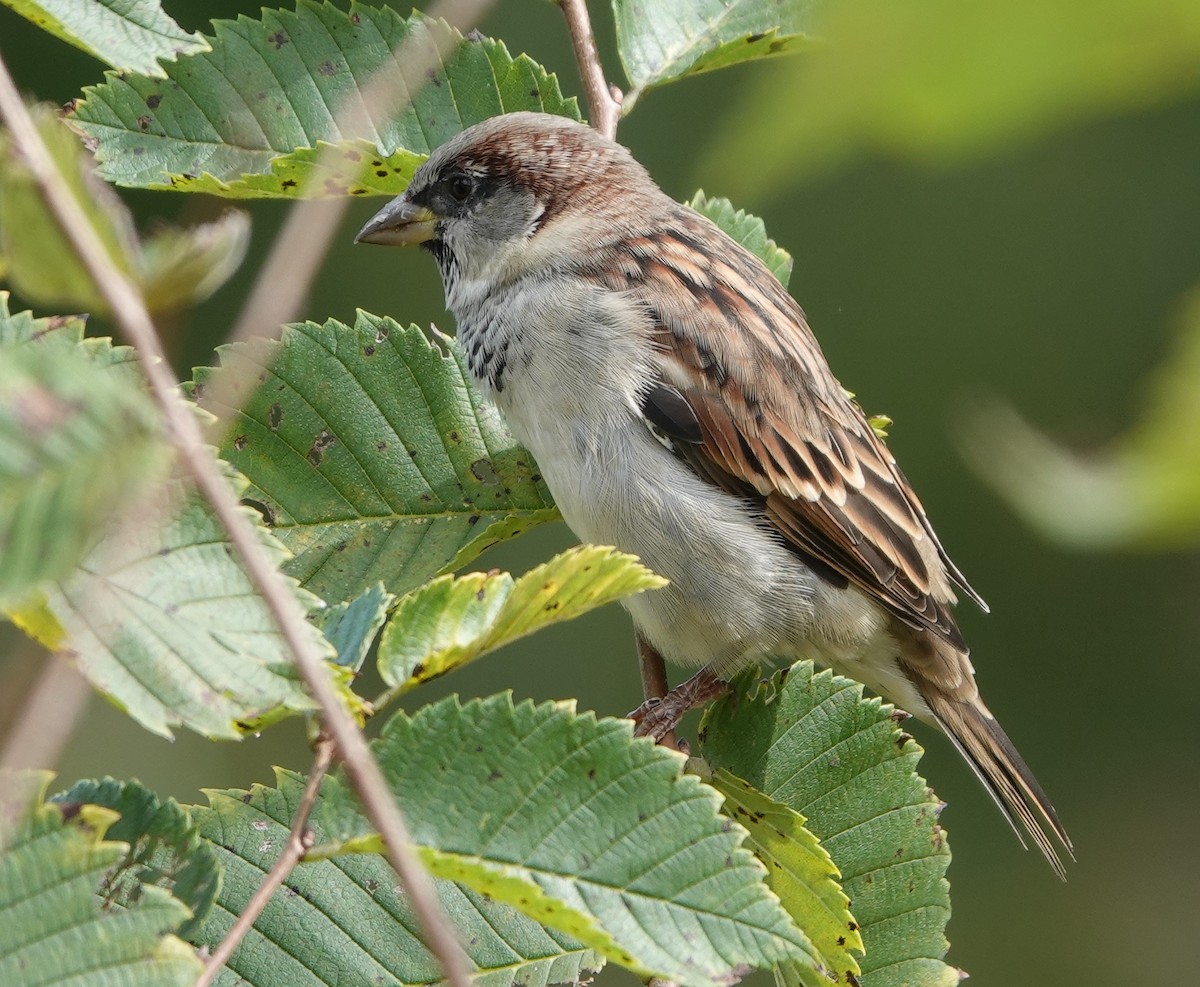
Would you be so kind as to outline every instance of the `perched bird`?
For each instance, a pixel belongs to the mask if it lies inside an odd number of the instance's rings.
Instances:
[[[366,223],[357,242],[424,245],[435,257],[472,375],[538,462],[565,520],[579,538],[635,554],[670,584],[626,601],[640,640],[672,662],[702,669],[656,707],[641,709],[639,732],[662,736],[688,708],[720,693],[728,675],[764,657],[811,658],[855,679],[948,734],[1016,829],[1018,821],[1061,875],[1052,833],[1069,852],[1070,840],[1039,784],[979,695],[966,645],[954,619],[955,585],[986,609],[943,550],[918,500],[890,453],[834,377],[799,306],[762,263],[708,220],[664,194],[625,148],[583,125],[550,115],[517,112],[473,126],[444,144],[418,169],[408,189]]]

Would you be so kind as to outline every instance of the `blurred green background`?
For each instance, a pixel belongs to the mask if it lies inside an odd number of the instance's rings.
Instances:
[[[1156,106],[1059,124],[1041,137],[952,165],[914,165],[881,155],[849,157],[834,169],[768,191],[736,165],[754,154],[723,139],[745,111],[742,94],[775,85],[778,115],[802,97],[778,60],[701,77],[650,94],[622,126],[621,137],[674,197],[687,198],[700,186],[764,217],[770,233],[796,257],[792,284],[836,372],[867,409],[896,419],[889,441],[956,561],[993,607],[990,618],[964,606],[959,613],[987,697],[1052,797],[1074,839],[1079,860],[1062,886],[1038,857],[1024,852],[948,743],[918,726],[923,772],[949,806],[943,817],[953,846],[951,960],[988,985],[1116,984],[1184,980],[1200,965],[1200,941],[1188,930],[1200,917],[1200,749],[1192,716],[1200,690],[1200,555],[1195,551],[1086,554],[1057,547],[1028,529],[968,468],[960,451],[971,412],[999,398],[1077,449],[1096,449],[1135,421],[1155,367],[1169,357],[1183,295],[1200,280],[1200,98],[1161,100]],[[136,776],[163,794],[197,802],[200,787],[242,787],[269,780],[272,763],[302,769],[308,762],[300,724],[287,724],[239,744],[217,745],[183,733],[171,744],[148,734],[101,701],[93,700],[59,769],[64,784],[84,775]],[[569,698],[605,714],[622,714],[641,700],[631,632],[622,610],[611,608],[518,645],[410,698],[416,704],[453,690],[470,697],[509,688],[519,697]],[[304,310],[305,317],[351,319],[355,307],[449,328],[434,267],[424,254],[350,247],[352,234],[380,203],[356,204]],[[0,7],[0,49],[26,91],[61,104],[101,77],[101,66]],[[255,238],[244,274],[174,327],[170,345],[181,371],[212,360],[211,347],[225,335],[285,208],[269,202],[252,206]],[[482,27],[557,71],[567,92],[579,90],[560,15],[550,4],[507,0]],[[0,625],[0,721],[11,719],[44,657]],[[490,554],[482,563],[520,571],[572,541],[560,524]],[[221,211],[221,203],[140,192],[125,196],[143,216],[198,220]],[[164,7],[188,29],[254,7],[213,0],[167,0]],[[607,12],[592,4],[609,75],[619,78]],[[1180,422],[1178,442],[1197,443],[1196,422]]]

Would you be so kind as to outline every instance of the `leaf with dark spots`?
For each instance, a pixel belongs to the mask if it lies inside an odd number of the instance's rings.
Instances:
[[[764,969],[796,953],[799,934],[761,883],[761,869],[742,846],[743,832],[721,833],[716,795],[693,776],[682,774],[682,757],[632,736],[629,722],[579,714],[559,703],[514,705],[507,695],[461,706],[454,698],[391,719],[372,747],[395,799],[405,807],[423,859],[435,876],[451,878],[514,907],[632,969],[643,980],[656,974],[695,987],[723,987],[750,965]],[[374,850],[377,839],[347,787],[339,782],[320,813],[327,837],[349,850]],[[462,792],[465,797],[446,800],[446,789]],[[585,777],[588,767],[598,768],[598,779]]]
[[[631,84],[626,103],[637,100],[643,91],[687,76],[777,54],[786,50],[799,50],[807,40],[815,3],[792,0],[690,0],[685,4],[672,0],[614,0],[618,50]]]
[[[326,451],[335,444],[336,440],[335,436],[327,429],[323,429],[318,434],[308,452],[306,457],[313,466],[319,466]]]
[[[480,482],[488,484],[494,484],[498,482],[499,478],[490,460],[485,457],[476,460],[472,463],[470,468],[472,473]],[[511,490],[506,490],[506,493],[511,494]]]
[[[296,554],[286,568],[330,603],[353,598],[378,581],[398,596],[440,573],[472,559],[486,544],[556,517],[546,485],[531,479],[537,470],[493,409],[471,388],[462,358],[451,340],[434,343],[416,326],[407,329],[363,313],[353,328],[335,322],[286,328],[281,341],[222,349],[223,369],[196,371],[203,404],[222,389],[205,385],[213,378],[236,372],[241,380],[254,380],[268,367],[266,379],[239,405],[236,429],[219,437],[223,455],[235,463],[276,510],[275,532]],[[243,448],[234,441],[240,434],[248,440]]]
[[[74,108],[72,123],[97,141],[103,176],[118,184],[137,187],[169,187],[230,197],[292,197],[302,188],[308,195],[398,195],[431,150],[468,126],[503,112],[531,110],[579,118],[575,100],[563,98],[556,79],[524,54],[514,58],[501,42],[483,38],[478,45],[460,45],[452,28],[417,12],[407,18],[385,5],[354,4],[349,13],[328,2],[301,0],[287,9],[261,11],[260,19],[215,20],[212,27],[211,51],[148,70],[170,77],[171,86],[154,116],[155,152],[139,160],[131,151],[146,141],[133,122],[148,94],[162,91],[162,81],[134,74],[90,88]],[[348,101],[363,103],[363,85],[382,70],[398,72],[393,53],[403,47],[410,64],[432,64],[431,85],[416,86],[398,113],[376,107],[361,130],[370,140],[349,140],[332,110]],[[361,179],[324,184],[319,151],[331,145],[378,165]],[[182,185],[177,178],[198,171],[202,160],[204,173]]]
[[[402,694],[428,678],[432,669],[442,675],[549,624],[573,618],[629,594],[661,586],[664,582],[633,559],[612,549],[586,546],[566,552],[515,580],[507,573],[471,573],[457,579],[443,576],[401,600],[381,637],[377,664],[384,681]],[[589,564],[595,571],[584,573],[582,565]]]
[[[836,949],[836,937],[860,931],[865,953],[859,961],[864,982],[875,987],[894,987],[918,983],[926,987],[954,987],[959,973],[941,959],[946,950],[945,927],[950,914],[948,886],[943,875],[951,858],[942,833],[935,828],[937,802],[915,770],[921,751],[916,742],[897,743],[898,730],[891,707],[876,699],[863,699],[861,686],[827,672],[815,673],[811,662],[801,662],[763,684],[747,678],[709,709],[703,723],[702,757],[715,769],[725,768],[806,817],[806,827],[817,836],[843,875],[842,888],[853,901],[854,914],[829,942]],[[797,769],[795,738],[804,737],[805,759]]]

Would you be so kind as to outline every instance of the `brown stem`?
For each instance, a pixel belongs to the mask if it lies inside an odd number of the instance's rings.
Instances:
[[[317,743],[314,759],[305,788],[294,815],[289,836],[279,857],[229,931],[209,957],[194,987],[209,987],[265,908],[271,898],[314,842],[308,827],[308,820],[315,804],[319,788],[332,762],[333,744],[328,737],[323,736]]]
[[[606,83],[585,0],[557,0],[564,13],[582,83],[592,125],[598,132],[611,139],[615,138],[621,111],[621,90]]]
[[[169,436],[179,457],[226,531],[249,577],[268,608],[295,661],[298,670],[320,707],[324,721],[370,820],[384,839],[389,859],[407,889],[432,951],[442,965],[448,981],[455,987],[469,987],[467,961],[433,891],[431,879],[413,851],[405,821],[361,732],[333,689],[329,672],[309,633],[310,629],[285,579],[264,550],[204,441],[194,412],[185,405],[142,296],[132,283],[115,267],[80,206],[60,176],[0,56],[0,116],[12,132],[16,145],[58,224],[109,307],[115,324],[135,347],[153,395],[166,421]]]

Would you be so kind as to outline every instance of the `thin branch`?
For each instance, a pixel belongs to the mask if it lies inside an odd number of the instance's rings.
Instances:
[[[323,735],[317,743],[314,759],[304,791],[294,814],[289,836],[279,857],[239,916],[236,922],[209,957],[194,987],[209,987],[225,965],[277,890],[313,844],[313,837],[307,823],[315,804],[320,785],[329,769],[333,754],[333,742]]]
[[[55,765],[83,715],[92,693],[91,686],[69,662],[55,655],[46,655],[43,661],[43,668],[35,684],[22,699],[21,714],[6,737],[0,753],[0,771],[28,768],[49,768]]]
[[[143,299],[132,283],[115,267],[80,206],[62,180],[0,56],[0,113],[51,211],[111,311],[114,322],[134,345],[178,456],[226,530],[251,581],[269,609],[293,656],[298,670],[320,706],[324,722],[371,821],[384,839],[389,859],[407,889],[431,948],[453,987],[469,987],[467,961],[433,891],[432,881],[413,851],[407,826],[355,721],[341,703],[289,586],[262,548],[254,528],[241,511],[232,489],[222,476],[211,450],[205,445],[195,414],[184,403]]]
[[[557,0],[564,13],[582,83],[592,126],[599,132],[612,140],[615,136],[621,112],[621,91],[616,87],[606,83],[585,0]]]

